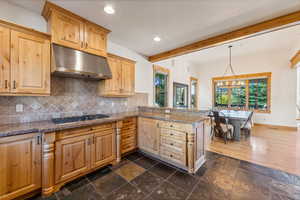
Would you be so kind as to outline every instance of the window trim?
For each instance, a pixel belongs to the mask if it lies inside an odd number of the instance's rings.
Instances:
[[[248,108],[249,92],[249,80],[252,79],[267,78],[267,104],[268,108],[267,110],[263,110],[255,109],[252,111],[259,113],[271,113],[271,84],[272,72],[265,72],[261,73],[245,74],[233,76],[219,77],[213,77],[212,80],[212,104],[214,107],[215,103],[215,93],[216,85],[215,83],[219,81],[223,81],[228,80],[228,81],[236,79],[245,80],[246,80],[246,110],[253,110]],[[229,107],[227,109],[233,110],[237,110],[237,108],[233,108]]]
[[[189,85],[187,84],[185,84],[177,82],[173,82],[173,108],[188,108],[189,106]],[[175,91],[175,86],[181,86],[186,87],[187,91],[186,101],[187,105],[185,106],[176,106],[175,103],[176,92]]]
[[[190,100],[189,104],[190,108],[194,109],[198,109],[199,103],[199,90],[198,92],[199,88],[199,79],[191,76],[190,79]],[[192,82],[195,81],[196,81],[197,86],[196,87],[196,100],[195,104],[196,104],[194,108],[191,107],[192,95],[191,97],[192,93],[191,91],[192,89]]]
[[[162,67],[158,65],[153,65],[153,105],[155,106],[156,104],[155,99],[156,95],[155,88],[155,74],[158,73],[167,75],[167,79],[166,94],[166,106],[164,107],[168,107],[169,105],[169,94],[170,78],[170,70],[166,68]]]

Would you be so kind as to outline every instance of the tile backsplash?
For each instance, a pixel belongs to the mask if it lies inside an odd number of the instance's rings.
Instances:
[[[0,96],[0,124],[17,123],[37,121],[44,120],[48,120],[54,117],[59,117],[72,116],[86,114],[91,114],[102,113],[106,114],[113,113],[131,111],[136,111],[138,106],[148,106],[148,94],[144,93],[138,93],[134,96],[129,98],[109,98],[99,97],[97,94],[97,88],[98,82],[89,80],[66,78],[52,77],[51,84],[51,96],[43,97],[10,97]],[[23,112],[16,112],[16,104],[23,104]]]

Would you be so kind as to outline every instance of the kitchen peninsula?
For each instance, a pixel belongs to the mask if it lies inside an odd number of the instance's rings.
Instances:
[[[106,165],[118,163],[123,155],[138,149],[145,154],[173,165],[186,170],[190,173],[195,173],[205,161],[204,138],[204,122],[207,118],[198,113],[184,112],[179,114],[171,110],[171,113],[164,114],[161,109],[158,111],[149,107],[141,107],[138,111],[113,114],[105,118],[55,124],[53,121],[48,121],[3,125],[0,126],[0,135],[1,139],[0,148],[3,153],[2,158],[5,162],[0,163],[1,170],[4,171],[3,178],[7,185],[16,177],[10,174],[19,174],[19,170],[25,172],[32,177],[31,182],[24,187],[20,187],[15,182],[16,190],[14,194],[30,192],[30,191],[42,189],[43,195],[48,195],[59,190],[62,186],[68,182],[91,172]],[[21,157],[28,158],[32,155],[32,159],[20,159]],[[19,178],[26,178],[21,173]],[[13,170],[8,167],[14,164]],[[14,155],[10,152],[15,148]],[[30,170],[27,166],[33,166]],[[12,192],[6,195],[14,195]],[[22,151],[25,147],[26,151]]]

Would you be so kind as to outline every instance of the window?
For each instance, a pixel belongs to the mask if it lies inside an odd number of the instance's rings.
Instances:
[[[190,103],[190,107],[193,108],[197,108],[198,100],[198,79],[193,77],[191,77],[190,80],[190,100],[191,98]]]
[[[153,67],[154,73],[154,105],[155,105],[159,107],[167,107],[168,105],[168,88],[169,74],[169,70],[161,67],[159,66],[154,65]]]
[[[256,74],[249,74],[237,76],[233,77],[234,76],[228,77],[221,77],[213,78],[214,93],[213,104],[216,107],[224,107],[226,108],[237,109],[254,110],[260,112],[270,112],[270,105],[271,77],[271,73],[260,73]],[[217,83],[223,82],[232,83],[236,78],[240,82],[239,86],[226,86],[226,84],[222,85]]]
[[[180,107],[184,108],[188,107],[188,85],[174,82],[173,85],[173,106],[176,107]]]

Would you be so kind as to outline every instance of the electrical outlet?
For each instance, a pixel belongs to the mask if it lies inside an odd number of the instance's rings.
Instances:
[[[16,107],[16,112],[23,112],[23,104],[17,104]]]

